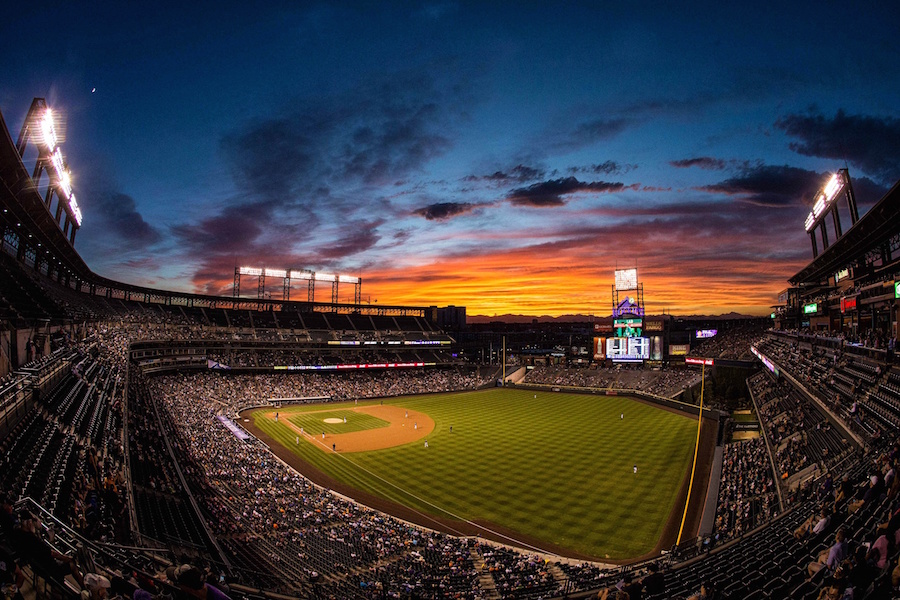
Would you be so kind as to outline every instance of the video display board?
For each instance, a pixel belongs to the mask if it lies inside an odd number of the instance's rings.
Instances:
[[[650,349],[649,338],[637,337],[628,338],[616,337],[606,339],[606,354],[607,358],[615,362],[639,362],[649,359]]]
[[[625,318],[618,318],[614,319],[614,328],[616,333],[616,337],[626,337],[624,338],[639,337],[642,335],[642,328],[643,320],[639,317],[627,317]]]

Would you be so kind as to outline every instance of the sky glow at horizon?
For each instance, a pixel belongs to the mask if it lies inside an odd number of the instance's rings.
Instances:
[[[651,7],[529,3],[275,3],[263,8],[225,2],[212,12],[201,6],[162,3],[155,14],[122,3],[13,9],[0,40],[0,109],[14,138],[33,97],[44,97],[61,121],[56,130],[84,219],[75,246],[95,273],[129,283],[183,291],[230,295],[236,265],[361,276],[364,303],[466,306],[469,315],[609,314],[615,270],[637,267],[648,312],[768,315],[787,279],[812,260],[811,245],[803,227],[816,193],[837,169],[847,167],[863,213],[900,179],[900,48],[895,42],[900,7],[890,3],[865,9],[837,3],[791,3],[768,12],[763,24],[750,8],[707,3]],[[45,44],[32,39],[48,23],[67,23]],[[353,285],[340,286],[340,301],[352,301]],[[323,285],[316,299],[331,300]]]

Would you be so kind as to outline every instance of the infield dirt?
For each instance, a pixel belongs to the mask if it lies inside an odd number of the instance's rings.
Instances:
[[[327,434],[323,437],[314,433],[303,431],[288,419],[282,419],[283,423],[298,435],[303,436],[322,451],[333,452],[332,443],[336,452],[363,452],[390,448],[423,439],[434,430],[435,424],[432,418],[426,414],[392,405],[355,406],[348,411],[371,415],[389,423],[387,427],[345,433]],[[333,413],[333,408],[317,411],[302,411],[306,414],[312,414],[316,412]],[[275,411],[268,411],[264,416],[271,421],[275,419]]]

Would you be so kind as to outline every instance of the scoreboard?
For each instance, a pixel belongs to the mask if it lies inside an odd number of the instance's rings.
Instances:
[[[628,338],[620,337],[608,338],[606,341],[606,353],[607,357],[615,362],[641,362],[650,358],[650,342],[648,338],[642,337],[632,337]]]
[[[643,318],[635,315],[628,315],[614,319],[613,324],[616,336],[606,339],[606,357],[615,362],[641,362],[650,358],[650,340],[642,335],[643,327]]]

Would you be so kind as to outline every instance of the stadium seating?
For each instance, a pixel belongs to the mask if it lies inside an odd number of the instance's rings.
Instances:
[[[491,382],[471,380],[436,347],[331,350],[327,341],[430,339],[442,335],[418,317],[326,314],[291,310],[270,312],[145,304],[117,298],[94,297],[72,290],[46,292],[54,283],[31,278],[33,293],[46,295],[44,314],[60,306],[71,313],[109,319],[87,327],[83,341],[71,341],[74,351],[41,358],[30,367],[28,378],[63,368],[65,375],[17,423],[1,443],[9,467],[0,472],[0,485],[19,497],[30,496],[76,534],[125,540],[131,534],[126,499],[130,491],[139,540],[175,560],[186,555],[215,571],[227,570],[238,594],[252,598],[251,589],[265,589],[297,597],[543,598],[591,592],[619,582],[627,572],[639,581],[647,564],[619,568],[559,563],[496,545],[424,530],[359,507],[315,487],[273,460],[264,445],[238,442],[207,426],[209,416],[222,402],[206,396],[211,376],[178,374],[142,378],[135,362],[127,390],[124,375],[128,345],[141,341],[148,348],[175,350],[182,339],[201,344],[206,356],[234,366],[270,367],[282,363],[334,365],[342,361],[433,361],[443,365],[424,379],[359,373],[351,377],[300,375],[313,392],[338,399],[438,389],[457,389]],[[784,335],[765,335],[754,343],[799,384],[800,388],[764,373],[748,381],[766,441],[727,447],[721,501],[713,535],[684,544],[660,559],[667,591],[650,598],[684,598],[710,582],[727,598],[817,597],[826,577],[808,579],[806,568],[840,525],[855,545],[874,541],[878,523],[895,508],[895,496],[884,495],[851,512],[849,504],[862,500],[863,486],[839,504],[827,533],[798,542],[793,531],[829,498],[826,488],[845,474],[857,486],[869,480],[873,459],[887,452],[900,415],[900,374],[867,357],[815,351]],[[629,388],[670,397],[699,382],[697,371],[624,369],[613,371],[543,367],[532,370],[527,379],[552,385]],[[259,374],[228,377],[237,386],[243,376],[255,386],[278,386],[278,376]],[[889,581],[883,568],[859,596],[875,598]],[[143,553],[120,550],[111,561],[148,565]],[[226,457],[265,466],[257,470],[225,469]],[[848,439],[841,426],[862,437],[869,453]],[[287,513],[295,518],[291,527],[273,528]],[[212,342],[240,341],[238,348],[213,347]],[[277,487],[257,477],[261,472],[277,479]],[[244,405],[238,402],[227,406],[234,413]]]

